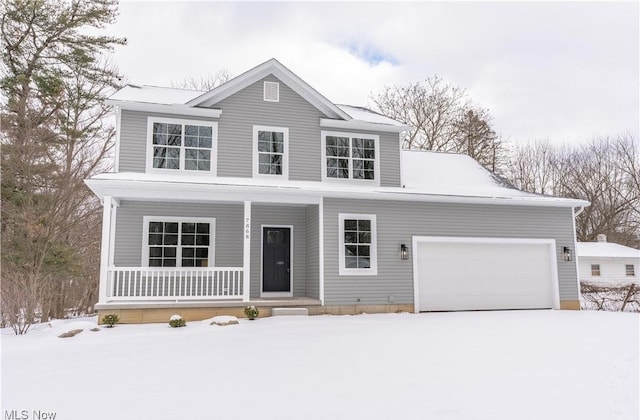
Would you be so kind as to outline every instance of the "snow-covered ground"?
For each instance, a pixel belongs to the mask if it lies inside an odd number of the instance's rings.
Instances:
[[[555,311],[485,312],[260,318],[255,321],[240,320],[240,325],[212,326],[207,322],[190,322],[186,328],[171,329],[167,324],[123,325],[91,332],[96,319],[54,322],[50,328],[43,326],[20,338],[4,329],[2,337],[2,419],[10,418],[7,413],[32,419],[39,413],[55,413],[58,420],[171,419],[510,419],[640,419],[639,402],[640,315],[629,313]],[[78,328],[85,330],[72,338],[57,338],[61,333]]]

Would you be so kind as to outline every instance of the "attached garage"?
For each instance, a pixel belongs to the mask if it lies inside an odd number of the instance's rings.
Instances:
[[[554,239],[475,238],[445,237],[429,237],[421,236],[413,238],[414,268],[414,302],[416,311],[442,311],[559,308],[558,280],[556,260],[556,245]]]

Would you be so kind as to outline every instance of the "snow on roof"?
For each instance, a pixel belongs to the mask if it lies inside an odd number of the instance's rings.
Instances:
[[[404,124],[369,109],[362,107],[346,105],[336,105],[355,120],[365,121],[367,122],[379,124],[396,125],[400,126]]]
[[[615,243],[603,242],[578,242],[576,252],[579,257],[593,257],[616,258],[640,258],[640,250]]]
[[[304,195],[397,200],[472,203],[490,203],[510,205],[520,205],[577,207],[589,205],[587,201],[531,194],[507,187],[470,157],[463,155],[416,151],[402,151],[404,187],[387,187],[349,183],[333,183],[313,181],[297,181],[254,178],[212,177],[197,174],[191,175],[181,174],[171,175],[163,173],[135,173],[127,172],[99,174],[86,181],[98,196],[115,194],[109,188],[125,188],[124,184],[117,186],[109,181],[120,181],[126,183],[128,188],[139,192],[138,188],[150,189],[155,185],[175,186],[185,193],[190,189],[208,188],[212,191],[226,191],[230,188],[240,191],[245,188],[266,194],[270,192],[287,194],[294,192]],[[124,194],[121,189],[117,194]]]
[[[532,197],[539,198],[544,196],[524,192],[508,186],[483,167],[476,161],[467,155],[438,152],[413,150],[403,150],[401,154],[402,162],[402,181],[406,189],[433,194],[468,196],[510,197]]]
[[[184,89],[128,84],[119,90],[109,98],[110,100],[123,101],[128,101],[168,105],[177,104],[184,104],[205,93],[200,91]]]

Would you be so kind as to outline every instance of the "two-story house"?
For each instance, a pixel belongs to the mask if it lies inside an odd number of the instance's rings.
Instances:
[[[99,302],[96,307],[100,314],[117,313],[122,322],[163,322],[176,312],[188,319],[202,319],[219,314],[241,315],[246,304],[257,305],[264,316],[281,307],[307,308],[310,314],[409,311],[539,308],[579,308],[577,267],[571,255],[575,249],[574,216],[587,202],[525,193],[506,186],[467,156],[401,150],[401,133],[411,128],[364,108],[334,104],[273,58],[208,92],[128,85],[109,98],[116,110],[117,138],[114,172],[101,174],[85,181],[104,204]]]

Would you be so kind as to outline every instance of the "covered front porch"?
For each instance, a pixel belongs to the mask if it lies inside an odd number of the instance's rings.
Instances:
[[[246,305],[255,305],[263,308],[295,306],[306,307],[322,305],[320,277],[320,198],[294,203],[277,202],[277,197],[264,198],[260,201],[223,201],[215,196],[188,201],[160,198],[143,200],[126,197],[104,196],[101,266],[98,311],[133,314],[137,310],[157,314],[180,309],[181,313],[197,313],[196,318],[217,313],[219,309],[229,314],[243,310]],[[187,251],[181,244],[186,242],[186,228],[206,220],[206,253],[199,259],[195,256],[186,267]],[[164,222],[165,236],[152,244],[152,237],[162,235],[150,226]],[[169,225],[177,226],[173,241],[167,246]]]

